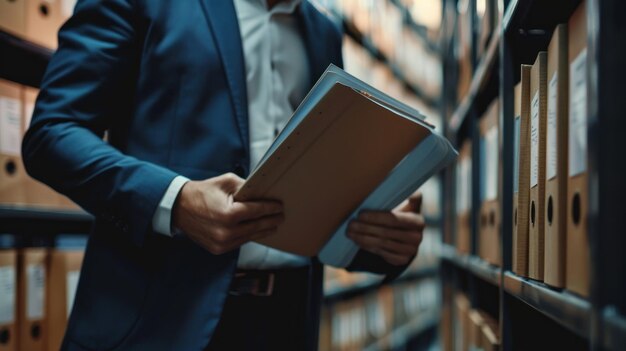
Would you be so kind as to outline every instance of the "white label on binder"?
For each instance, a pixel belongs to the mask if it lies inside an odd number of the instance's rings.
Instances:
[[[585,172],[586,168],[587,142],[587,88],[586,73],[587,51],[585,48],[570,65],[570,87],[569,110],[569,175],[572,176]]]
[[[0,153],[10,155],[19,156],[21,147],[21,103],[19,99],[17,99],[6,97],[0,97]]]
[[[67,315],[69,318],[74,301],[76,291],[80,275],[80,271],[71,271],[67,272],[66,281],[66,291]]]
[[[494,126],[489,129],[485,135],[485,155],[486,159],[485,168],[485,185],[486,187],[485,200],[493,200],[497,198],[498,188],[498,152],[499,148],[498,143],[498,131],[497,126]]]
[[[558,76],[555,72],[549,83],[548,94],[547,117],[547,138],[546,161],[546,176],[548,180],[557,176],[557,164],[558,160],[557,149],[557,130],[558,126],[557,115]]]
[[[72,16],[77,0],[61,0],[61,9],[63,17],[64,17],[68,18]]]
[[[471,191],[470,187],[471,181],[471,168],[470,161],[469,157],[465,157],[459,162],[457,172],[457,213],[462,213],[469,209],[470,205]]]
[[[16,281],[15,270],[13,266],[0,267],[0,324],[6,324],[13,323],[15,320],[16,292]]]
[[[538,180],[539,152],[539,127],[539,91],[534,96],[531,103],[531,165],[531,182],[530,184],[532,188],[538,184]]]
[[[29,128],[32,118],[34,111],[35,104],[31,102],[25,104],[25,114],[24,118],[25,118],[24,124],[24,128],[25,132]]]
[[[40,319],[44,317],[45,285],[46,285],[45,268],[42,264],[29,264],[26,269],[27,278],[27,299],[26,314],[28,319]]]
[[[513,183],[514,189],[514,193],[519,193],[519,175],[520,169],[519,165],[520,159],[520,144],[521,122],[521,116],[516,116],[514,123],[514,169],[513,174],[514,178]]]

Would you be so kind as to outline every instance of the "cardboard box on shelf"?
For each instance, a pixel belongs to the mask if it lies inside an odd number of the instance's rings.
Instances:
[[[48,324],[47,343],[49,349],[58,350],[61,345],[73,303],[80,276],[80,271],[82,263],[84,252],[77,250],[55,250],[50,253],[49,266],[49,279],[47,295],[46,311],[48,318]]]
[[[31,351],[46,350],[46,336],[48,325],[46,315],[46,288],[48,280],[47,274],[48,250],[44,248],[26,248],[20,250],[18,254],[18,304],[19,346],[21,350],[27,350]]]
[[[0,335],[2,336],[0,344],[0,351],[16,351],[18,342],[17,313],[16,309],[17,303],[17,255],[14,249],[2,249],[0,252]]]
[[[480,121],[480,132],[481,136],[480,143],[481,166],[480,170],[481,190],[481,203],[479,225],[479,241],[478,246],[479,252],[479,256],[489,263],[496,265],[501,265],[500,231],[501,223],[499,196],[499,179],[500,165],[499,142],[499,103],[496,98],[490,105]]]
[[[14,0],[10,1],[0,1],[0,29],[17,36],[23,37],[25,30],[25,22],[26,0]]]
[[[529,277],[536,280],[544,280],[544,274],[545,202],[545,169],[546,131],[547,97],[547,52],[540,52],[531,69],[530,114],[531,123],[530,134],[530,200],[529,215],[530,219],[529,230]]]
[[[587,164],[587,125],[588,121],[587,110],[588,91],[586,70],[587,64],[587,44],[586,1],[582,1],[578,8],[571,17],[568,24],[569,32],[568,38],[569,74],[569,126],[568,161],[567,232],[566,273],[566,288],[583,296],[588,296],[590,287],[590,260],[587,217],[589,200],[587,185],[588,181]]]
[[[514,103],[515,107],[515,153],[514,188],[513,221],[513,259],[512,266],[513,272],[521,276],[527,277],[529,269],[529,217],[530,179],[530,78],[531,65],[522,65],[520,69],[521,76],[521,80],[519,84],[515,89],[515,99]]]
[[[567,25],[561,23],[555,30],[549,45],[547,68],[547,107],[546,140],[545,217],[545,223],[544,282],[555,287],[565,287],[566,226],[567,186],[568,120],[568,74]]]
[[[22,137],[21,133],[22,89],[20,85],[4,80],[0,80],[0,204],[9,205],[21,204],[25,202],[24,183],[26,175],[20,155]]]

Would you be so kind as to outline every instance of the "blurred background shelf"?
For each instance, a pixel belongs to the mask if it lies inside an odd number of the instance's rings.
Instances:
[[[391,333],[364,348],[364,351],[395,350],[401,350],[403,345],[405,345],[413,338],[427,331],[436,327],[440,321],[440,310],[435,308],[431,310],[420,312],[415,318],[399,327],[394,329]]]
[[[592,308],[590,302],[566,291],[553,289],[542,283],[528,279],[520,277],[511,272],[505,272],[504,277],[504,289],[509,295],[513,296],[582,337],[587,339],[590,337],[591,315]]]
[[[40,82],[49,61],[53,53],[53,51],[17,37],[0,29],[0,77],[12,81],[22,84],[34,87],[39,87]]]
[[[93,220],[93,216],[82,210],[67,210],[40,208],[18,206],[0,205],[0,232],[18,234],[22,233],[29,234],[45,235],[64,234],[84,234],[89,233]]]
[[[611,306],[612,307],[606,307],[603,313],[603,327],[601,332],[603,341],[604,348],[608,350],[623,350],[626,346],[626,316],[620,315],[616,308]]]

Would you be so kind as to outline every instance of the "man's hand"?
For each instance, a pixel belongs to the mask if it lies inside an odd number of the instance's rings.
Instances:
[[[348,228],[347,236],[363,249],[380,256],[393,265],[401,266],[409,263],[416,255],[422,240],[425,223],[424,218],[421,214],[422,193],[416,192],[392,211],[363,211],[357,219],[351,222]]]
[[[255,240],[273,234],[279,224],[283,221],[282,204],[275,201],[234,202],[233,195],[243,185],[244,180],[230,173],[202,181],[189,181],[183,187],[177,199],[173,209],[173,226],[181,230],[193,241],[214,254],[222,254],[237,248],[248,241]]]

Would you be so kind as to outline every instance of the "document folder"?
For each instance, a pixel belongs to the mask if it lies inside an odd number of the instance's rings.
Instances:
[[[307,256],[318,256],[325,263],[339,267],[346,267],[359,249],[345,234],[347,225],[362,210],[390,210],[406,198],[429,178],[456,159],[456,152],[447,140],[434,132],[433,127],[425,122],[419,112],[391,98],[336,67],[331,65],[311,90],[243,186],[235,195],[235,200],[274,199],[282,201],[285,209],[285,220],[274,235],[257,241],[262,244],[284,251]]]

